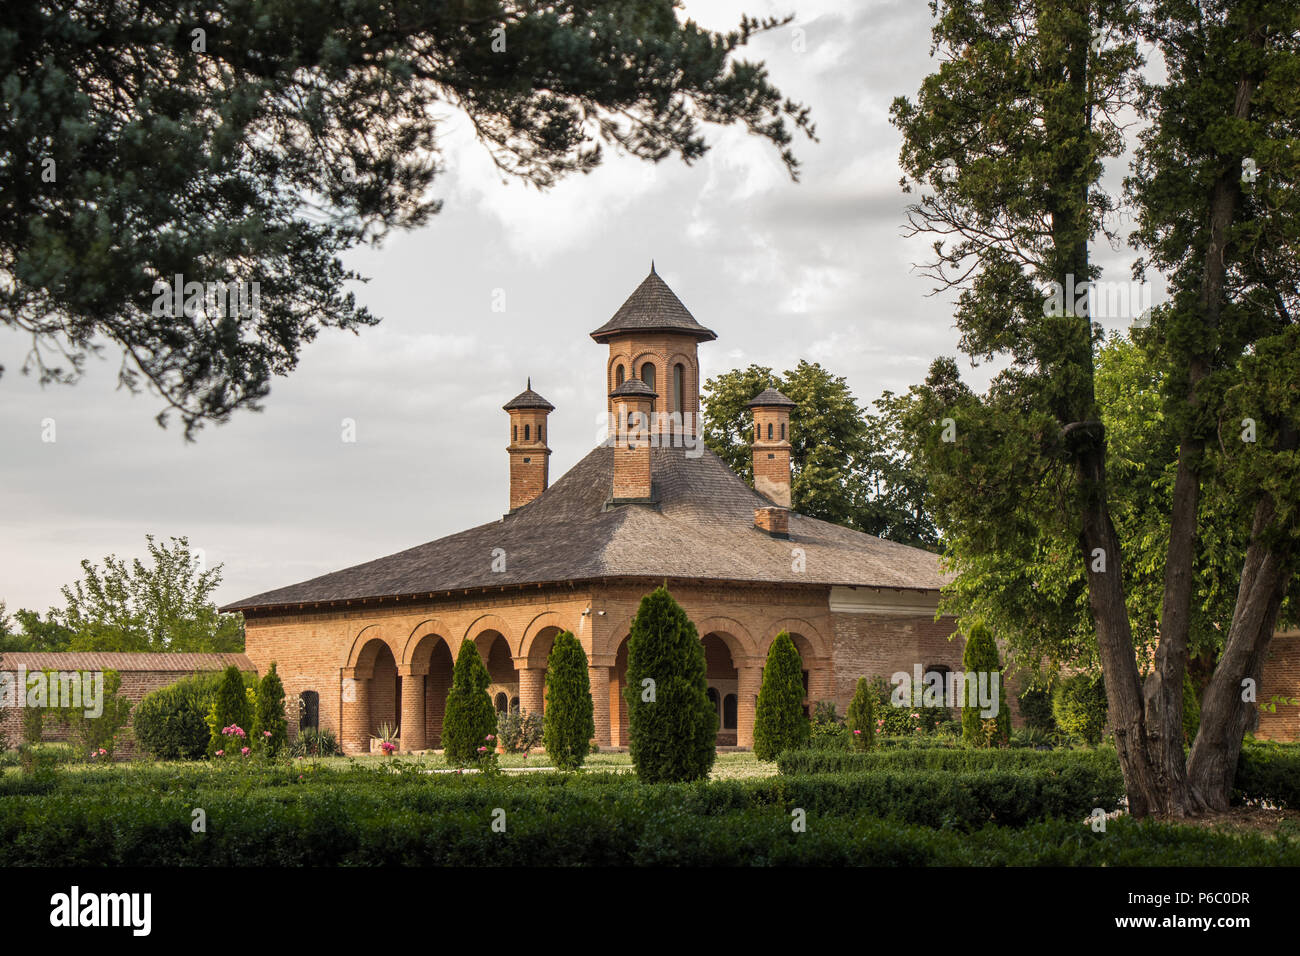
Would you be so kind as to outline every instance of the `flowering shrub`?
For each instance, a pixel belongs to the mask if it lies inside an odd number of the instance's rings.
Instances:
[[[237,750],[242,756],[247,756],[251,753],[251,749],[245,742],[247,738],[247,732],[237,724],[231,724],[221,728],[220,733],[220,745],[213,754],[217,757],[224,757],[228,752],[232,754]]]
[[[490,733],[484,737],[484,743],[476,749],[477,757],[477,765],[485,775],[495,775],[501,773],[496,749],[497,745],[497,737]]]

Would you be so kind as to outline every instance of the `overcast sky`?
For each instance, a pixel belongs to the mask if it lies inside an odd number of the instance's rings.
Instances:
[[[550,417],[553,482],[596,444],[606,349],[589,338],[647,274],[651,262],[699,321],[719,334],[699,351],[704,376],[757,362],[782,371],[807,358],[846,378],[862,404],[920,381],[934,356],[957,353],[951,296],[928,296],[932,285],[912,268],[926,258],[926,243],[900,239],[907,197],[899,191],[899,135],[887,119],[895,95],[913,96],[929,70],[929,5],[922,0],[703,0],[687,3],[688,14],[711,29],[733,28],[741,15],[798,14],[794,26],[759,37],[744,55],[765,61],[780,90],[812,107],[820,142],[797,141],[803,182],[791,183],[771,145],[732,129],[710,130],[711,152],[691,168],[674,159],[654,166],[608,152],[604,166],[544,193],[502,179],[455,113],[445,129],[447,173],[434,184],[445,209],[426,227],[349,255],[346,263],[371,279],[357,295],[384,322],[358,335],[329,331],[306,348],[292,377],[276,380],[262,413],[239,412],[228,425],[203,429],[194,445],[153,423],[160,399],[115,390],[116,356],[93,362],[80,385],[43,388],[18,372],[27,344],[14,332],[0,332],[0,482],[6,502],[0,520],[0,601],[44,611],[80,573],[80,559],[145,554],[145,535],[182,536],[223,569],[222,603],[381,556],[499,517],[508,507],[506,401],[523,389],[526,379],[557,407]],[[1106,277],[1125,280],[1130,256],[1097,246]],[[356,420],[357,442],[341,441],[342,419]],[[42,442],[42,420],[56,422],[56,442]],[[505,312],[491,309],[496,289],[504,293]],[[968,374],[982,388],[985,369]]]

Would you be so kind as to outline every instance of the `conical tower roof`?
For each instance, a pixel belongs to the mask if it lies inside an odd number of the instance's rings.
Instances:
[[[699,324],[655,270],[652,263],[651,272],[621,306],[611,319],[590,334],[595,341],[603,342],[620,333],[637,332],[672,332],[688,334],[703,342],[716,339],[715,333]]]

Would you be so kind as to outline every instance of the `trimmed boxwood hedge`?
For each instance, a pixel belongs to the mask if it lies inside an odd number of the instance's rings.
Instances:
[[[647,786],[620,774],[540,774],[509,778],[384,772],[368,769],[320,770],[299,766],[213,772],[188,767],[78,773],[61,778],[55,791],[42,796],[11,794],[0,803],[0,866],[199,865],[211,866],[382,865],[1300,865],[1300,840],[1219,834],[1212,831],[1119,819],[1097,834],[1074,815],[1015,828],[989,825],[967,830],[953,828],[962,819],[974,820],[987,808],[1015,816],[1015,802],[1033,797],[1072,806],[1080,780],[1014,771],[979,771],[962,780],[940,770],[906,774],[881,771],[837,777],[808,776]],[[900,801],[929,826],[883,818],[875,812],[882,801]],[[207,811],[207,832],[195,834],[189,829],[194,806]],[[807,811],[806,833],[791,830],[791,809]],[[506,811],[505,832],[491,828],[496,806]],[[942,805],[953,820],[935,817]]]

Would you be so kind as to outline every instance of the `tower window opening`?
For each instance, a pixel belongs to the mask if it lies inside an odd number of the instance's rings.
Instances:
[[[782,422],[780,428],[780,436],[783,441],[786,439],[786,423]]]
[[[530,425],[525,424],[524,429],[524,440],[529,442],[530,438]]]
[[[768,440],[773,440],[773,424],[769,422],[767,426],[767,436]]]
[[[673,392],[674,410],[680,412],[685,412],[684,399],[684,367],[679,363],[674,366],[673,375]]]
[[[615,387],[621,386],[624,382],[625,378],[625,373],[623,365],[619,364],[616,368],[615,375]]]
[[[656,390],[656,373],[655,366],[651,363],[647,362],[642,367],[642,373],[641,378],[649,387],[652,391]],[[654,400],[651,400],[651,409],[653,412],[655,405]]]
[[[512,441],[517,443],[518,439],[518,426],[514,425],[512,428]]]

